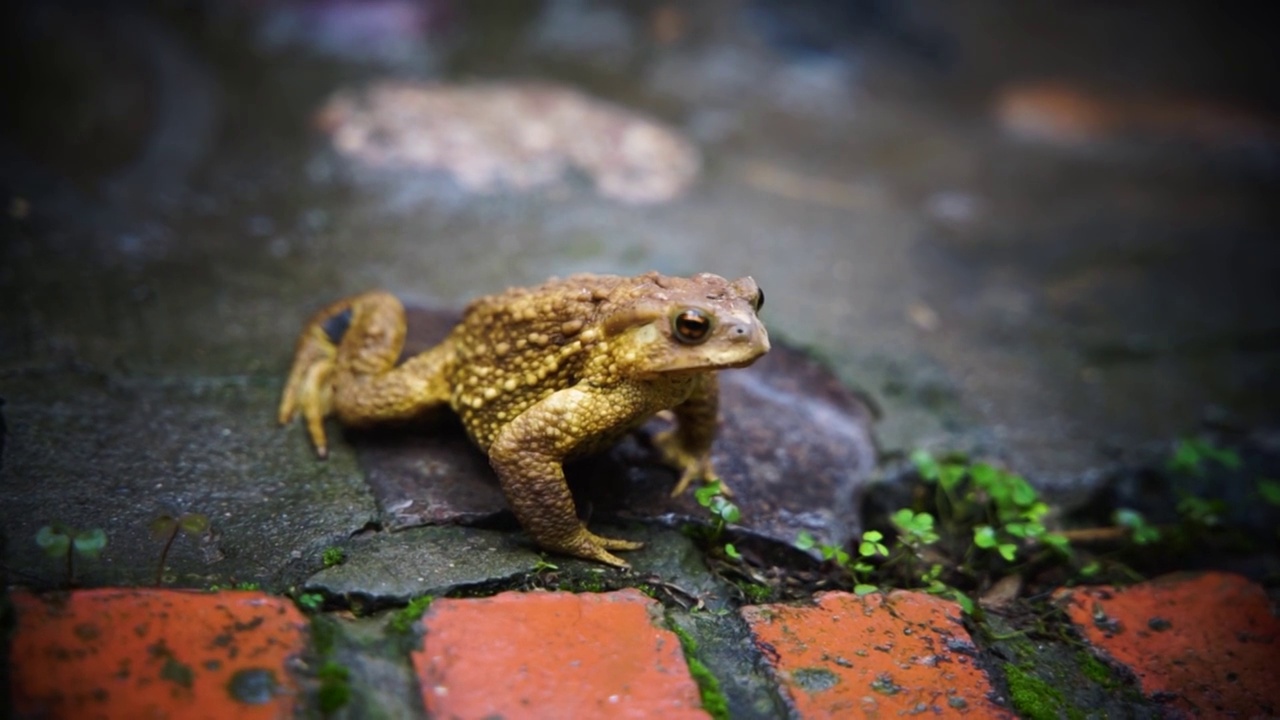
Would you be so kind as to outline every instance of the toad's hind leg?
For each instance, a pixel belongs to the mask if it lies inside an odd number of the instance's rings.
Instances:
[[[301,412],[318,455],[327,456],[327,444],[323,427],[323,418],[335,413],[344,424],[356,426],[383,421],[409,419],[450,399],[446,378],[452,354],[446,345],[438,346],[396,366],[406,329],[403,306],[394,296],[384,292],[371,292],[334,303],[311,318],[298,340],[294,362],[279,408],[279,421],[286,424]]]

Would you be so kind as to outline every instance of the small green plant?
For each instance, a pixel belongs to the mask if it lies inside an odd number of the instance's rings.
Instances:
[[[981,525],[974,528],[973,533],[975,546],[985,549],[995,549],[1006,561],[1011,563],[1015,561],[1018,546],[1011,542],[1003,542],[997,536],[996,530],[988,525]]]
[[[1050,508],[1040,500],[1038,492],[1022,476],[984,462],[971,463],[961,460],[939,461],[925,451],[918,451],[911,456],[921,480],[935,487],[935,505],[946,535],[955,536],[966,526],[974,547],[996,553],[1008,563],[1015,562],[1021,549],[1039,546],[1050,548],[1064,556],[1071,556],[1070,544],[1065,535],[1048,531],[1042,521]]]
[[[155,584],[159,588],[163,583],[163,575],[169,552],[175,540],[180,533],[193,537],[199,536],[205,533],[209,527],[209,521],[206,515],[195,513],[186,513],[175,517],[168,514],[163,514],[154,519],[151,524],[150,529],[153,536],[164,541],[157,568]]]
[[[324,567],[329,568],[342,564],[346,558],[345,550],[339,547],[329,547],[324,550],[322,554],[322,560]]]
[[[916,551],[925,546],[931,545],[940,539],[934,528],[935,524],[934,517],[928,512],[916,512],[908,508],[901,508],[891,516],[891,521],[899,533],[899,541]]]
[[[727,525],[738,522],[741,518],[741,512],[737,505],[730,501],[726,495],[724,485],[717,480],[699,487],[695,492],[695,498],[699,505],[707,509],[712,519],[711,540],[719,539]],[[725,555],[736,560],[741,558],[741,554],[732,543],[725,543],[723,547]]]
[[[433,601],[434,597],[430,595],[425,595],[412,600],[403,608],[393,613],[388,623],[388,629],[398,634],[406,635],[412,630],[414,623],[418,621]]]
[[[35,542],[50,558],[65,559],[66,583],[69,588],[74,584],[74,557],[78,555],[85,559],[97,559],[107,544],[107,534],[101,529],[77,530],[59,522],[54,522],[49,525],[43,526],[36,533]]]
[[[538,573],[546,571],[555,571],[559,570],[559,566],[547,560],[544,556],[540,556],[533,567],[533,572]]]
[[[1221,526],[1227,509],[1225,501],[1221,499],[1208,499],[1188,495],[1184,495],[1177,504],[1177,510],[1180,516],[1188,523],[1205,528],[1213,528]]]
[[[1206,472],[1208,464],[1216,464],[1231,470],[1238,469],[1242,463],[1239,454],[1231,449],[1221,448],[1209,441],[1197,438],[1182,438],[1175,445],[1174,452],[1167,463],[1167,468],[1172,472],[1201,476]]]
[[[316,612],[324,605],[324,596],[319,593],[303,593],[295,596],[295,603],[301,608],[309,612]]]
[[[1260,497],[1266,502],[1275,506],[1280,506],[1280,481],[1265,478],[1257,480],[1257,490]]]
[[[870,530],[863,533],[858,544],[858,558],[854,558],[847,552],[838,546],[829,544],[819,544],[811,534],[803,531],[798,534],[794,546],[805,551],[817,548],[824,561],[831,563],[847,572],[852,580],[855,594],[865,595],[878,591],[879,587],[866,581],[875,568],[868,561],[874,557],[888,557],[888,549],[883,543],[883,534],[878,531]]]
[[[1135,510],[1124,508],[1119,508],[1113,514],[1113,522],[1120,527],[1127,528],[1134,543],[1138,545],[1148,545],[1158,542],[1162,535],[1158,528],[1148,523],[1144,515]]]

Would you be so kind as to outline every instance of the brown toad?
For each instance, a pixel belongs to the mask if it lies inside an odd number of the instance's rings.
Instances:
[[[717,423],[717,369],[746,367],[770,349],[767,333],[757,314],[763,302],[763,293],[750,276],[732,281],[705,272],[686,279],[651,273],[632,278],[583,274],[476,299],[444,342],[397,365],[407,328],[401,302],[386,292],[371,292],[334,303],[313,316],[301,335],[279,410],[280,423],[289,423],[300,411],[320,457],[328,454],[322,420],[332,414],[349,427],[410,418],[446,404],[458,414],[473,441],[488,455],[506,497],[522,527],[545,549],[625,567],[626,563],[608,551],[637,549],[641,543],[595,536],[579,520],[561,468],[565,459],[600,450],[662,410],[672,410],[677,426],[654,438],[665,459],[682,473],[673,495],[681,493],[693,480],[714,480],[710,454]]]

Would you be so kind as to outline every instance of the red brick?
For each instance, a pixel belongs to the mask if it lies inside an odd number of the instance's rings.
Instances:
[[[633,589],[604,594],[537,593],[508,592],[484,599],[444,599],[435,601],[422,619],[426,634],[423,649],[412,654],[428,713],[439,718],[655,718],[707,718],[701,709],[698,689],[690,676],[677,636],[655,624],[661,612],[658,604]]]
[[[292,717],[299,689],[287,666],[304,649],[306,621],[289,600],[252,592],[207,593],[172,590],[96,589],[44,596],[18,591],[11,596],[18,618],[11,650],[12,692],[15,714],[22,717],[59,718],[267,718]]]
[[[971,639],[959,620],[961,612],[957,604],[924,594],[898,591],[886,595],[874,594],[861,597],[845,593],[822,593],[814,606],[767,605],[743,608],[742,613],[758,645],[801,718],[830,718],[928,716],[1013,717],[986,697],[993,690],[985,674],[976,666],[970,653]]]
[[[1169,576],[1124,589],[1105,587],[1072,590],[1058,593],[1068,614],[1088,640],[1110,658],[1131,668],[1139,680],[1143,692],[1181,710],[1207,716],[1258,717],[1280,717],[1280,624],[1263,589],[1238,576],[1220,573]]]

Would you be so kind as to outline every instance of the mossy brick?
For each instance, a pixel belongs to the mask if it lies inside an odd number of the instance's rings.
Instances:
[[[306,621],[290,600],[254,592],[206,592],[148,589],[91,589],[43,596],[19,590],[11,595],[17,618],[10,658],[13,708],[17,717],[64,718],[291,718],[298,706],[299,684],[292,670],[307,644]]]
[[[892,717],[921,715],[955,717],[1014,717],[987,698],[993,689],[985,673],[975,664],[973,643],[960,621],[961,610],[956,603],[921,593],[896,591],[887,595],[873,594],[863,597],[841,592],[819,594],[814,605],[766,605],[745,607],[741,611],[757,644],[788,697],[796,714],[802,718],[831,718]]]
[[[423,617],[424,645],[412,657],[429,716],[456,718],[489,718],[661,717],[667,720],[709,717],[700,707],[699,689],[691,677],[677,635],[661,626],[661,606],[632,588],[612,593],[509,592],[482,599],[437,599]]]
[[[1280,622],[1264,589],[1240,576],[1217,572],[1170,575],[1126,588],[1096,587],[1060,591],[1056,596],[1073,622],[1091,644],[1109,658],[1128,667],[1137,678],[1143,693],[1180,714],[1222,717],[1280,717]]]

